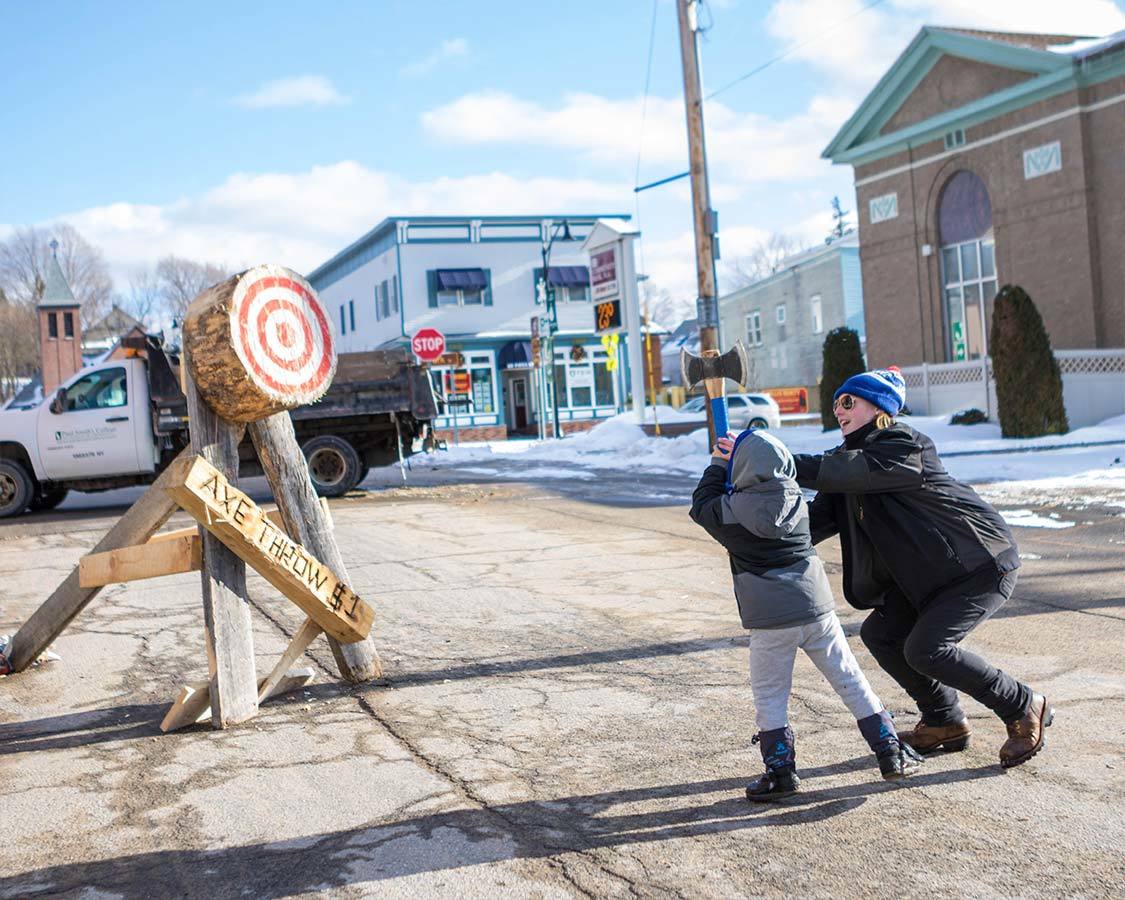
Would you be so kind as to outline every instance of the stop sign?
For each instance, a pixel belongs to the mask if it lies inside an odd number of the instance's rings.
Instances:
[[[412,337],[411,344],[413,353],[423,360],[432,362],[441,356],[445,351],[445,339],[442,333],[433,328],[426,327],[418,330]]]

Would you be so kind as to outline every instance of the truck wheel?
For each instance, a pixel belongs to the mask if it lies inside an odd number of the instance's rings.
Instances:
[[[69,488],[58,486],[53,486],[45,489],[40,486],[35,491],[29,506],[32,511],[42,511],[54,509],[69,495]]]
[[[302,449],[308,462],[311,479],[318,495],[328,497],[336,497],[345,494],[359,482],[362,469],[362,464],[357,453],[350,443],[339,437],[327,435],[313,438],[306,443]]]
[[[19,464],[9,459],[0,459],[0,518],[13,517],[21,514],[27,509],[35,492],[33,484],[25,469]]]

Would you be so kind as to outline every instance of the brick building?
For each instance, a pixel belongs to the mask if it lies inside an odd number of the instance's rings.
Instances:
[[[1107,38],[1001,33],[928,27],[922,29],[824,151],[825,158],[854,166],[869,363],[873,365],[938,363],[986,357],[992,300],[999,284],[1012,283],[1024,286],[1038,305],[1055,348],[1125,347],[1125,154],[1125,31]]]

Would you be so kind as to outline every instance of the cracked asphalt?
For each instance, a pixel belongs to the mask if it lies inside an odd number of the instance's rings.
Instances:
[[[105,589],[56,643],[60,659],[0,681],[0,897],[727,897],[732,896],[1117,897],[1125,874],[1122,741],[1125,722],[1125,596],[1122,566],[1125,520],[1117,506],[1034,506],[1077,522],[1065,530],[1017,529],[1026,560],[1014,600],[969,640],[990,659],[1047,694],[1057,712],[1045,752],[1007,773],[996,764],[1004,728],[987,710],[967,700],[975,738],[967,752],[931,758],[923,774],[899,785],[884,783],[848,712],[806,658],[798,659],[791,710],[804,790],[785,804],[750,806],[742,787],[760,771],[745,654],[723,553],[686,516],[683,481],[660,483],[641,501],[627,480],[477,484],[436,473],[404,489],[375,472],[364,491],[331,503],[337,534],[354,586],[378,610],[374,634],[387,671],[383,682],[354,688],[337,681],[332,655],[323,639],[310,648],[317,679],[304,691],[268,702],[254,721],[222,732],[202,726],[163,736],[157,726],[180,683],[206,676],[198,574],[180,575]],[[13,632],[120,514],[112,502],[25,518],[0,525],[0,632]],[[250,581],[258,669],[268,669],[303,620],[299,611],[253,574]],[[837,604],[856,653],[884,702],[907,724],[914,719],[907,698],[875,665],[856,637],[862,613]],[[839,595],[838,544],[820,547]]]

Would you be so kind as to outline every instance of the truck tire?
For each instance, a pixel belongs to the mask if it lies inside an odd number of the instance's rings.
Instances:
[[[765,419],[760,417],[756,417],[749,423],[749,427],[759,429],[769,429],[769,422]]]
[[[318,495],[326,497],[338,497],[348,492],[359,482],[362,469],[362,464],[356,451],[349,442],[339,437],[330,435],[322,435],[309,440],[302,448],[308,464],[312,483]]]
[[[29,506],[32,511],[42,511],[54,509],[69,495],[69,488],[58,486],[52,486],[45,489],[40,485],[35,491]]]
[[[23,513],[30,504],[35,492],[34,484],[23,466],[9,459],[0,459],[0,518],[14,517]]]

